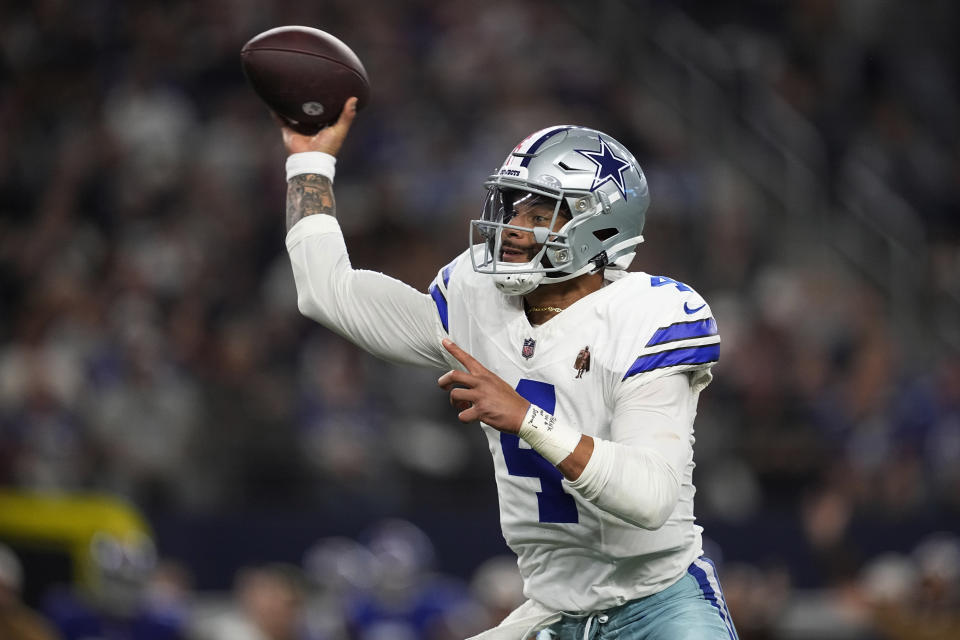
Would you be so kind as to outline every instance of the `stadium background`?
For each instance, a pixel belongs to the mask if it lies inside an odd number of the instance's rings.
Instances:
[[[960,607],[960,147],[958,108],[958,4],[945,0],[789,0],[598,2],[281,1],[121,2],[4,2],[0,18],[0,485],[17,490],[99,491],[129,501],[145,515],[161,558],[181,568],[184,603],[228,599],[240,569],[279,561],[301,566],[308,551],[333,536],[366,543],[383,518],[402,518],[427,534],[433,571],[467,582],[485,560],[503,553],[488,455],[478,430],[457,426],[433,373],[378,363],[299,315],[283,238],[283,153],[277,129],[241,77],[238,50],[254,34],[282,23],[318,26],[343,38],[364,60],[374,90],[340,157],[336,194],[353,261],[422,288],[467,243],[467,221],[479,213],[482,181],[517,140],[548,123],[579,123],[607,130],[634,151],[648,175],[653,200],[636,268],[690,283],[710,301],[725,339],[715,381],[702,398],[697,426],[697,507],[743,637],[932,637]],[[48,575],[28,565],[25,597],[39,608]]]

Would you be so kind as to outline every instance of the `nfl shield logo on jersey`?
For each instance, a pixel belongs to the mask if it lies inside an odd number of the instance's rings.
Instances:
[[[526,359],[530,359],[534,354],[536,342],[533,338],[528,338],[524,340],[523,346],[521,351],[521,355]]]

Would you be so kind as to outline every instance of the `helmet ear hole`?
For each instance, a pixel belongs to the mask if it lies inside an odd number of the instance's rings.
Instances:
[[[592,233],[598,240],[602,242],[616,235],[619,231],[615,228],[605,228],[607,229],[594,230]]]

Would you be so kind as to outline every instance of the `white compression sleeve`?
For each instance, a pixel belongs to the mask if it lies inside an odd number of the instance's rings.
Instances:
[[[343,237],[336,219],[328,215],[313,215],[298,221],[287,235],[286,242],[293,269],[300,312],[329,328],[375,356],[398,362],[447,369],[449,365],[440,343],[441,336],[445,335],[438,319],[436,306],[430,296],[382,273],[352,269]]]
[[[676,374],[652,381],[620,400],[615,414],[611,440],[594,439],[594,452],[577,481],[564,483],[601,509],[633,524],[648,529],[657,529],[667,521],[678,501],[683,471],[692,458],[692,425],[697,395],[691,388],[687,374]]]

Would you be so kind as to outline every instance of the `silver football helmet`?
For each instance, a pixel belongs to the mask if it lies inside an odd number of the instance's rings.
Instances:
[[[578,126],[554,126],[535,132],[523,140],[508,156],[498,172],[485,181],[487,192],[481,219],[471,221],[471,244],[482,243],[484,251],[471,251],[474,271],[493,275],[497,288],[509,295],[522,295],[534,290],[538,285],[560,282],[604,268],[627,269],[635,254],[635,247],[643,241],[642,232],[650,199],[646,179],[634,156],[617,141],[602,132]],[[530,261],[523,263],[503,261],[502,242],[509,229],[532,233],[539,249]],[[532,198],[554,204],[553,217],[547,226],[523,227],[510,224],[517,212],[515,206]],[[557,220],[568,220],[557,230]]]

